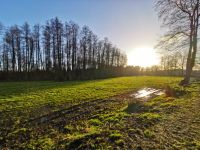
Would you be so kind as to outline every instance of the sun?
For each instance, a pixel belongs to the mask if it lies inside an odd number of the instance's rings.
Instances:
[[[128,65],[138,66],[145,67],[149,67],[154,65],[158,65],[159,63],[159,58],[158,54],[157,54],[155,49],[151,47],[139,47],[141,48],[136,48],[129,53],[128,56]]]

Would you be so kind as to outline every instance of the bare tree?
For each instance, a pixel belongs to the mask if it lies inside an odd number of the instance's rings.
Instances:
[[[53,41],[53,60],[54,68],[55,70],[59,69],[57,70],[62,70],[62,56],[63,50],[62,46],[63,38],[63,25],[61,21],[56,17],[57,18],[52,19],[51,22],[51,29]]]
[[[80,42],[82,51],[82,55],[83,69],[86,70],[88,66],[88,54],[89,50],[90,38],[90,30],[88,26],[83,26],[81,33],[81,40]]]
[[[39,70],[40,66],[41,68],[42,62],[42,57],[40,43],[40,28],[41,28],[39,24],[35,24],[37,25],[34,25],[33,30],[33,46],[35,50],[34,49],[35,53],[36,54],[34,54],[36,58],[35,59],[36,70]]]
[[[170,29],[169,30],[163,39],[160,44],[166,46],[167,44],[167,50],[185,48],[189,45],[188,52],[186,67],[186,72],[184,80],[182,83],[186,84],[189,83],[192,71],[195,64],[195,62],[197,51],[197,41],[199,25],[199,18],[200,16],[199,11],[200,7],[199,4],[199,0],[156,0],[156,9],[158,12],[159,16],[163,21],[163,25],[168,27]]]
[[[6,32],[5,36],[5,40],[6,44],[8,47],[7,51],[11,52],[10,53],[12,65],[12,71],[14,72],[18,70],[21,71],[21,57],[20,40],[20,34],[21,32],[17,25],[10,27],[10,29]],[[18,67],[17,65],[18,63]]]
[[[98,42],[98,38],[97,35],[93,34],[92,39],[92,68],[95,69],[96,69],[97,61],[96,57],[97,53],[98,45],[97,46]]]
[[[45,64],[46,64],[45,66],[47,71],[50,71],[51,65],[52,64],[51,57],[51,28],[49,23],[48,21],[44,27],[43,32],[43,47],[45,55]]]
[[[78,45],[77,47],[78,43],[77,45],[78,37],[79,27],[76,23],[70,22],[72,31],[72,64],[71,62],[72,66],[72,70],[75,70],[76,68],[76,63],[77,55],[76,57],[77,53]]]
[[[25,67],[26,71],[30,71],[30,43],[29,45],[31,30],[30,32],[30,27],[28,23],[26,22],[22,27],[22,35],[24,40],[25,46],[25,55],[24,53],[25,57]]]

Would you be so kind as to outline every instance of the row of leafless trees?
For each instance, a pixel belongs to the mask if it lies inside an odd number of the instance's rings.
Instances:
[[[185,69],[186,60],[187,58],[185,53],[177,52],[173,52],[175,53],[167,53],[162,55],[161,60],[160,66],[162,70],[172,70],[181,69],[183,72]]]
[[[75,22],[70,22],[62,23],[62,21],[57,18],[54,18],[46,22],[46,24],[42,26],[37,24],[32,27],[27,23],[21,26],[16,25],[9,27],[0,28],[2,32],[1,31],[1,35],[0,62],[0,70],[4,72],[30,72],[39,70],[46,71],[68,71],[79,70],[96,69],[116,67],[120,67],[126,65],[127,61],[126,55],[116,47],[112,45],[107,38],[101,40],[90,30],[88,26],[83,26],[80,30],[80,28]]]

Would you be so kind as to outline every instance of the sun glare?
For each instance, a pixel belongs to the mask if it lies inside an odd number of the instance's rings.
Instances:
[[[138,66],[145,67],[149,67],[154,65],[158,65],[159,63],[159,57],[155,50],[156,49],[154,49],[150,47],[140,47],[142,48],[137,48],[133,50],[132,51],[128,56],[128,65]]]

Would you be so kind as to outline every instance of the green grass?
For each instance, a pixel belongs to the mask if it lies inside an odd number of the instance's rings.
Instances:
[[[119,139],[123,137],[123,135],[115,131],[115,132],[110,134],[109,137],[110,140],[113,141],[119,140]]]
[[[92,119],[88,121],[90,122],[89,123],[92,125],[97,126],[102,125],[102,122],[100,120],[96,119]]]
[[[37,149],[129,149],[137,149],[141,147],[144,149],[163,149],[163,147],[171,149],[199,149],[200,145],[200,122],[199,115],[200,103],[199,99],[200,83],[195,83],[184,89],[182,89],[177,85],[181,78],[171,77],[145,77],[124,77],[100,80],[82,81],[58,82],[2,82],[0,85],[0,130],[2,130],[0,137],[0,143],[6,144],[2,148]],[[143,87],[150,87],[163,89],[168,85],[179,94],[172,97],[167,97],[163,95],[151,98],[146,101],[135,100],[131,95]],[[137,106],[136,111],[131,112],[126,110],[132,102]],[[47,116],[47,122],[41,122],[41,117]]]
[[[85,100],[89,100],[102,99],[110,97],[119,94],[144,87],[155,87],[162,88],[166,86],[166,84],[174,84],[181,79],[180,78],[162,77],[122,77],[120,78],[115,78],[102,80],[84,81],[57,82],[4,82],[0,83],[0,111],[9,110],[23,109],[28,107],[35,107],[48,104],[49,105],[56,106],[68,102],[79,102]]]
[[[161,118],[162,117],[158,114],[154,113],[142,113],[144,114],[140,114],[139,117],[140,118],[146,120],[160,120]]]
[[[53,149],[55,143],[54,142],[52,139],[45,137],[43,138],[37,139],[37,141],[32,141],[31,144],[24,146],[25,149],[35,149],[36,146],[38,149],[50,150]]]
[[[150,138],[154,136],[154,133],[148,129],[147,128],[144,132],[144,136],[147,138]]]

